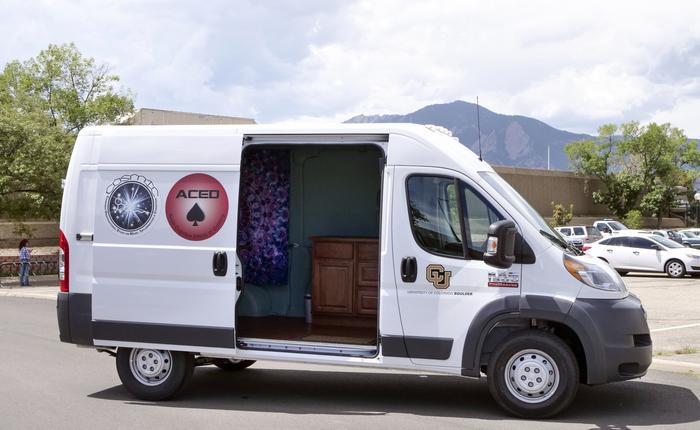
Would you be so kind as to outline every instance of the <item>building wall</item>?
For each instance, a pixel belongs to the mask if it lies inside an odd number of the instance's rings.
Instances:
[[[235,124],[256,124],[255,120],[250,118],[235,117],[194,113],[164,110],[145,108],[136,110],[134,114],[123,123],[126,125],[200,125]]]
[[[603,186],[600,181],[592,177],[584,177],[570,172],[496,166],[493,168],[512,186],[543,216],[551,216],[552,212],[551,202],[561,203],[568,209],[569,205],[574,204],[574,215],[610,216],[610,212],[605,205],[593,204],[592,193]]]

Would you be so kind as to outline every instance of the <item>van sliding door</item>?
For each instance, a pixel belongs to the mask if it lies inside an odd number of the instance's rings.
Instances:
[[[115,142],[105,142],[103,137],[101,161],[97,166],[98,180],[96,200],[92,204],[99,208],[95,213],[93,255],[93,331],[96,345],[131,346],[160,344],[165,349],[195,351],[230,351],[234,346],[234,314],[236,297],[235,251],[240,153],[242,136],[179,136],[120,137]]]

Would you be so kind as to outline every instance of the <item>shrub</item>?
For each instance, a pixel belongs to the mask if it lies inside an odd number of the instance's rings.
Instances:
[[[622,221],[626,226],[632,229],[640,229],[642,226],[642,215],[639,210],[633,209],[626,213]]]
[[[562,204],[558,203],[550,202],[553,210],[552,217],[552,222],[554,227],[563,226],[568,224],[572,220],[573,216],[573,206],[574,205],[570,204],[568,212]]]

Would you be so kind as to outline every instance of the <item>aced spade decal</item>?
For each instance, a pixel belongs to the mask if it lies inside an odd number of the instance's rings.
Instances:
[[[198,222],[204,221],[205,219],[205,215],[197,203],[196,202],[187,214],[187,220],[193,222],[192,226],[198,226]]]
[[[166,202],[166,215],[169,225],[178,235],[187,240],[198,241],[208,239],[217,233],[226,221],[228,210],[228,199],[225,189],[218,180],[208,174],[196,173],[184,177],[177,181],[169,192]]]

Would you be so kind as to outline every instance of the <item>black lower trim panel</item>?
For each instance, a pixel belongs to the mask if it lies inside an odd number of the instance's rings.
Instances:
[[[382,336],[381,342],[382,344],[382,355],[390,357],[405,357],[419,359],[447,360],[450,356],[453,344],[453,339],[445,338],[422,337],[406,336]]]
[[[191,326],[115,321],[93,321],[93,327],[94,339],[130,342],[201,346],[201,347],[234,348],[234,328]]]
[[[59,292],[57,296],[57,315],[59,330],[59,337],[62,342],[71,343],[82,345],[93,345],[92,328],[92,313],[91,294]]]

